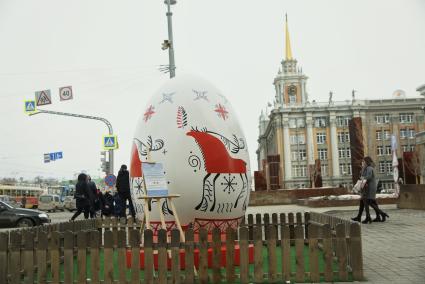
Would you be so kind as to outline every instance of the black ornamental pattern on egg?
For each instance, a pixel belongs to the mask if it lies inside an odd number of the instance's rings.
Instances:
[[[149,135],[146,140],[146,142],[144,142],[134,137],[134,141],[137,147],[138,151],[141,156],[147,156],[148,151],[149,152],[153,152],[158,151],[164,148],[165,143],[163,139],[155,139],[154,141],[151,135]]]

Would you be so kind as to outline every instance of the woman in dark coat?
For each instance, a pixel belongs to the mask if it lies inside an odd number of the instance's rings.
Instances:
[[[81,213],[84,213],[84,218],[88,220],[90,209],[90,199],[89,188],[87,180],[87,175],[83,173],[81,173],[78,177],[78,183],[77,181],[74,197],[76,200],[76,204],[77,210],[73,216],[72,215],[71,221],[75,220]]]
[[[370,157],[365,157],[362,162],[361,179],[365,181],[366,183],[361,192],[361,198],[359,207],[359,211],[357,217],[351,219],[354,221],[360,221],[364,208],[366,212],[366,219],[361,223],[371,223],[372,221],[371,217],[369,211],[369,205],[374,209],[376,213],[376,217],[373,221],[380,221],[384,222],[389,216],[378,207],[376,200],[376,196],[377,186],[375,172],[373,167],[374,163]]]

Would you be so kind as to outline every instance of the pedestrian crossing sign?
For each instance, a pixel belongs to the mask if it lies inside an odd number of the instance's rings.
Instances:
[[[104,135],[103,140],[103,148],[106,150],[111,150],[118,149],[117,135]]]
[[[36,105],[35,100],[27,100],[29,101],[25,101],[25,113],[29,114],[32,113],[36,112]]]

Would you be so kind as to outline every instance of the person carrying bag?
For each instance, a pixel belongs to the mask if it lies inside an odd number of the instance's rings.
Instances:
[[[365,157],[362,162],[362,168],[360,182],[360,192],[361,196],[360,201],[358,215],[351,220],[360,222],[364,208],[366,212],[366,219],[361,222],[365,224],[373,222],[384,222],[389,216],[379,208],[376,199],[376,193],[377,189],[374,168],[374,163],[370,157]],[[376,218],[372,221],[369,211],[369,205],[374,209],[376,214]]]

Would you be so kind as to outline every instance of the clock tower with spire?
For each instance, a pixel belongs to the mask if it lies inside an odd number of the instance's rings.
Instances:
[[[281,67],[278,72],[277,76],[275,77],[274,82],[276,92],[275,101],[278,105],[286,107],[305,105],[308,100],[308,96],[306,90],[306,82],[308,77],[303,74],[301,69],[297,67],[297,60],[293,58],[288,25],[287,16],[286,15],[285,26],[285,56],[281,63]]]

